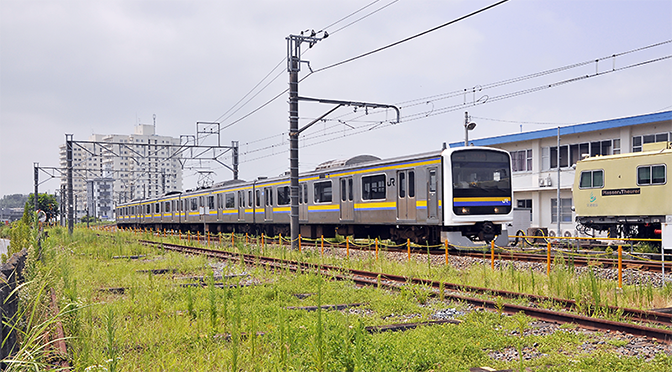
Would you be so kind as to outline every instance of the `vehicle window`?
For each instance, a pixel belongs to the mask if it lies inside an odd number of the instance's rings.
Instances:
[[[386,182],[386,177],[383,173],[383,175],[368,176],[362,177],[362,200],[385,199],[386,197],[386,190],[385,186]]]
[[[277,190],[277,204],[280,205],[286,205],[290,204],[290,190],[289,186],[285,186],[283,187],[279,187]]]
[[[637,168],[637,181],[638,185],[658,185],[666,183],[666,165],[648,165],[646,166],[641,166]]]
[[[315,203],[328,203],[332,201],[332,181],[325,181],[323,182],[316,182],[314,185],[314,199]]]
[[[582,171],[580,176],[579,187],[582,188],[600,188],[604,187],[604,174],[603,170],[591,170],[589,171]]]
[[[234,208],[235,206],[235,194],[233,193],[229,193],[225,195],[225,208],[230,209]]]

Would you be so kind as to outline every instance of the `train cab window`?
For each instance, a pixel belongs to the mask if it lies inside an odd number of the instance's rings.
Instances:
[[[649,165],[647,166],[641,166],[637,168],[637,181],[638,185],[658,185],[666,183],[666,165]]]
[[[362,177],[362,200],[385,199],[386,197],[386,177],[383,173],[382,175],[368,176]]]
[[[603,170],[592,170],[586,171],[581,172],[579,188],[600,188],[604,187],[604,174]]]
[[[210,210],[214,210],[215,208],[215,197],[213,196],[208,196],[208,207]]]
[[[289,205],[290,203],[290,191],[289,186],[282,186],[284,187],[279,187],[277,190],[277,204],[280,205]]]
[[[235,207],[235,194],[233,193],[229,193],[225,195],[225,208],[230,209],[236,208]]]
[[[314,199],[315,203],[328,203],[332,202],[332,181],[325,181],[323,182],[316,182],[314,185]]]

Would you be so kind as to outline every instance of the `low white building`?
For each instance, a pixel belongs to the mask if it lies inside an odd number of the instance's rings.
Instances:
[[[468,145],[493,147],[510,151],[512,158],[512,179],[515,214],[529,216],[529,225],[517,220],[509,232],[512,236],[517,229],[536,228],[548,228],[548,232],[554,236],[558,234],[576,236],[575,216],[572,210],[572,188],[575,172],[572,166],[585,155],[593,156],[642,151],[642,145],[646,143],[672,141],[672,111],[561,127],[542,130],[470,140]],[[557,190],[560,185],[560,232],[557,223]],[[464,146],[464,141],[449,144],[450,148]],[[559,159],[560,174],[558,178],[558,131],[560,136]]]

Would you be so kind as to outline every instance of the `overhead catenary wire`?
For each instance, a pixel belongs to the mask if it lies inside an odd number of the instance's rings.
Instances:
[[[264,78],[260,81],[238,101],[228,110],[214,121],[215,122],[228,119],[244,107],[266,89],[272,83],[280,77],[284,72],[284,70],[280,71],[273,79],[266,84],[256,93],[248,99],[241,106],[240,104],[249,96],[285,62],[286,57],[283,57]],[[259,111],[285,94],[289,90],[287,88],[247,114],[236,120],[223,126],[219,131],[229,128]],[[331,35],[353,25],[370,16],[380,11],[398,1],[399,0],[395,0],[336,30],[331,32]],[[332,23],[321,30],[325,30],[344,21],[349,18],[380,1],[376,0],[367,5]]]
[[[418,113],[412,115],[402,116],[401,123],[423,119],[430,116],[433,116],[464,109],[466,107],[479,105],[487,103],[494,102],[559,86],[607,74],[641,66],[665,60],[672,58],[672,55],[661,57],[644,61],[613,69],[588,75],[584,75],[551,83],[491,97],[483,103],[464,103]],[[341,126],[340,122],[325,129],[330,132],[317,133],[303,137],[301,148],[308,147],[332,141],[337,138],[348,137],[368,132],[372,130],[377,130],[400,124],[393,124],[379,120],[367,120],[361,125],[354,126],[354,129],[344,132],[341,130],[332,130],[337,126]],[[248,162],[262,159],[277,155],[278,154],[270,154],[246,160],[242,162]],[[247,152],[252,153],[257,152],[280,146],[282,144],[275,144],[264,147],[258,151],[254,150]],[[308,140],[321,138],[326,137],[325,139],[311,142],[305,142]],[[357,120],[348,120],[349,123],[353,123]],[[556,122],[548,125],[558,125]],[[335,118],[331,121],[337,121]],[[524,122],[515,122],[524,124]]]
[[[510,0],[503,0],[485,7],[450,21],[430,29],[398,41],[376,49],[359,55],[339,62],[316,69],[312,73],[312,74],[327,70],[353,61],[366,57],[401,44],[425,35],[458,22],[471,17],[509,1]]]

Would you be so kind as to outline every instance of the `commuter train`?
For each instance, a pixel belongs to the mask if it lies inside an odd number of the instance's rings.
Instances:
[[[508,240],[506,226],[512,219],[512,196],[510,155],[504,150],[480,147],[467,147],[383,160],[366,154],[342,161],[333,161],[321,164],[313,171],[299,175],[299,218],[301,235],[306,238],[333,237],[337,234],[354,236],[358,238],[378,238],[404,242],[408,239],[417,243],[434,245],[447,241],[454,246],[472,246],[497,239],[497,244],[506,245]],[[209,188],[171,194],[152,199],[134,201],[115,207],[117,226],[197,231],[249,233],[287,236],[290,232],[290,181],[287,175],[274,178],[259,178],[254,181],[228,181]]]
[[[574,205],[579,232],[589,233],[588,229],[606,232],[612,237],[663,239],[665,246],[672,246],[672,182],[669,182],[669,167],[672,163],[672,150],[669,142],[646,144],[643,152],[621,154],[588,158],[577,162],[573,191]]]

